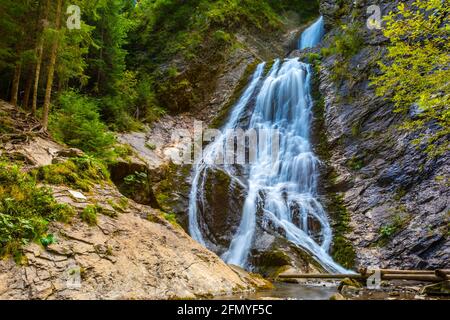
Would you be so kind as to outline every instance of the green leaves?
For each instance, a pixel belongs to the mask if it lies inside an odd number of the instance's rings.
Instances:
[[[129,185],[133,185],[138,184],[144,185],[148,183],[148,175],[144,172],[135,172],[134,174],[126,176],[124,179],[124,182]]]
[[[426,0],[428,1],[416,1],[413,5],[408,7],[404,4],[400,4],[397,12],[392,12],[385,18],[387,26],[383,33],[390,41],[386,57],[387,61],[378,63],[383,74],[372,78],[372,83],[376,88],[377,95],[389,97],[395,107],[395,112],[408,113],[413,106],[417,106],[419,110],[414,119],[407,120],[402,127],[404,130],[415,131],[431,124],[437,125],[437,130],[421,135],[420,141],[427,145],[426,149],[430,156],[437,156],[449,150],[449,142],[441,139],[450,134],[450,68],[450,47],[448,39],[448,31],[450,7],[447,1]]]
[[[73,214],[73,209],[65,205],[57,203],[53,197],[51,191],[45,188],[39,187],[33,177],[26,173],[22,172],[18,166],[0,162],[0,256],[12,254],[16,257],[20,257],[21,246],[40,239],[42,244],[42,238],[47,230],[48,223],[52,221],[68,221]],[[47,241],[51,241],[51,236],[46,236]]]
[[[50,129],[53,135],[59,140],[70,146],[78,148],[90,154],[95,155],[101,158],[107,158],[111,156],[112,148],[115,142],[113,134],[109,132],[107,127],[100,119],[97,103],[94,99],[84,96],[72,91],[64,92],[60,97],[60,107],[55,111],[50,120]]]
[[[50,234],[46,236],[41,238],[40,241],[43,246],[46,247],[52,244],[56,243],[56,240],[53,234]]]

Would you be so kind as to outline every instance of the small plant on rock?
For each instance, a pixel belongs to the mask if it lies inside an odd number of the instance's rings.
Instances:
[[[89,225],[92,226],[93,226],[97,225],[97,217],[98,209],[96,206],[92,205],[88,205],[80,214],[80,218]]]

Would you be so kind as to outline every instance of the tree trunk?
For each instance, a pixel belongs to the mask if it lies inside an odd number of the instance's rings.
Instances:
[[[15,66],[14,75],[12,85],[11,95],[11,99],[10,103],[14,106],[17,107],[18,95],[21,72],[21,68],[22,66],[21,62],[17,62]]]
[[[38,42],[37,49],[36,47],[37,60],[35,68],[34,81],[33,93],[32,102],[32,106],[31,111],[33,115],[36,113],[37,105],[37,100],[39,85],[40,74],[42,62],[43,55],[44,41],[43,34],[45,30],[45,25],[43,25],[42,28],[42,33],[41,37]],[[50,0],[47,0],[47,1],[46,5],[44,9],[43,20],[43,24],[45,24],[48,17],[49,10],[50,4]]]
[[[27,71],[27,78],[25,86],[24,94],[22,104],[22,108],[24,109],[28,109],[29,103],[29,99],[31,91],[32,81],[32,76],[28,69]]]
[[[50,59],[49,67],[48,69],[47,80],[45,96],[43,108],[43,115],[42,122],[43,128],[45,131],[48,127],[48,120],[52,89],[54,77],[55,67],[57,57],[59,40],[56,38],[52,45]],[[58,0],[56,15],[56,21],[55,25],[57,31],[60,30],[62,5],[62,0]]]

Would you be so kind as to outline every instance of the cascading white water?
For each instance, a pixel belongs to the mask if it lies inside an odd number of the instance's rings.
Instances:
[[[325,31],[325,29],[323,17],[321,17],[302,33],[299,44],[299,49],[303,49],[310,48],[315,46],[320,42],[324,35]]]
[[[258,64],[258,66],[249,84],[238,102],[234,107],[231,115],[227,123],[223,129],[223,133],[221,137],[219,137],[204,150],[202,159],[195,164],[191,190],[189,198],[189,231],[192,238],[204,246],[206,245],[199,227],[198,218],[198,201],[200,201],[203,205],[205,201],[203,192],[205,188],[205,184],[207,176],[208,170],[215,166],[215,160],[220,152],[222,152],[224,144],[227,138],[227,134],[229,130],[235,128],[241,116],[255,91],[257,86],[263,75],[265,63]],[[229,171],[229,166],[226,165],[221,168],[226,170],[229,175],[233,178],[233,176]]]
[[[257,96],[249,127],[256,130],[276,130],[280,133],[279,150],[274,156],[271,136],[267,140],[258,151],[256,158],[250,165],[248,179],[246,184],[247,194],[243,208],[241,222],[228,250],[222,257],[228,263],[245,267],[256,229],[257,214],[262,212],[264,222],[283,230],[287,239],[309,252],[328,272],[347,272],[344,268],[335,263],[328,253],[332,238],[332,232],[326,213],[317,198],[317,168],[319,161],[312,151],[309,134],[311,124],[312,102],[310,93],[311,67],[297,59],[288,59],[283,62],[276,60],[268,75],[262,79],[265,64],[259,65],[249,85],[236,105],[228,122],[224,129],[236,128],[239,120],[259,83],[264,80]],[[195,167],[190,198],[189,216],[190,220],[189,228],[192,237],[205,246],[198,222],[198,202],[204,202],[203,192],[208,169],[214,166],[212,160],[222,151],[227,134],[225,129],[222,136],[206,148],[203,158]],[[323,19],[321,18],[302,34],[300,49],[316,46],[323,36]],[[313,239],[308,224],[308,218],[319,222],[321,227],[320,241]],[[220,167],[234,179],[243,184],[230,168]]]

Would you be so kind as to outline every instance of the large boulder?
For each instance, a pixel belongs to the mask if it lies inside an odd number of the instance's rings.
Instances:
[[[216,246],[218,253],[222,253],[229,248],[231,241],[239,226],[242,215],[242,210],[246,194],[246,190],[235,180],[223,171],[218,168],[213,170],[208,170],[205,184],[205,188],[203,198],[198,200],[201,224],[201,228],[206,238]]]

